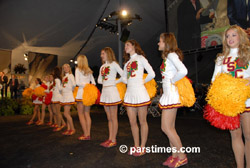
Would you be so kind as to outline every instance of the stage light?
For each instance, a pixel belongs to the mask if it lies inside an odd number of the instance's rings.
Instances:
[[[103,21],[107,21],[106,17],[105,19],[104,17]]]
[[[73,62],[76,64],[77,64],[77,61]]]
[[[121,15],[124,17],[126,17],[128,14],[126,10],[122,10]]]
[[[26,61],[28,61],[28,58],[26,57],[23,59]]]
[[[73,60],[73,59],[71,59],[70,61],[72,64]]]

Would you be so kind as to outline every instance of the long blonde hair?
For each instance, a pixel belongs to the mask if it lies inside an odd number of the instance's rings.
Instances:
[[[89,68],[88,61],[87,57],[84,55],[79,55],[77,58],[77,68],[82,72],[83,72],[84,75],[91,74],[94,72]]]
[[[71,68],[69,64],[64,64],[62,67],[62,77],[66,76],[65,75],[64,67],[67,67],[65,66],[69,67],[69,74],[72,74],[72,72]]]
[[[107,55],[107,61],[110,63],[114,62],[113,61],[117,62],[114,52],[112,49],[113,48],[107,47],[104,48],[100,51],[104,51]],[[103,64],[106,62],[102,62]]]
[[[228,57],[230,52],[230,48],[227,43],[226,37],[227,33],[229,30],[233,30],[237,32],[239,36],[239,40],[238,55],[240,62],[244,65],[246,65],[250,60],[250,43],[248,37],[248,36],[244,30],[240,27],[236,25],[232,25],[234,26],[231,26],[227,29],[225,31],[223,35],[223,51],[217,55],[217,58],[223,56],[224,56],[224,60]]]

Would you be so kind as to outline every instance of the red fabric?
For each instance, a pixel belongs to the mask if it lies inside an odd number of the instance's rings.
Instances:
[[[32,100],[36,100],[37,96],[33,94],[32,96]]]
[[[96,101],[95,104],[99,104],[100,102],[100,98],[101,94],[99,90],[100,89],[96,89],[98,90],[98,96]]]
[[[48,87],[46,84],[42,83],[41,86],[42,87],[46,90]]]
[[[43,103],[47,105],[51,104],[52,94],[52,92],[48,92],[50,93],[46,93]]]
[[[231,117],[223,115],[216,111],[213,107],[208,104],[204,107],[204,112],[203,117],[210,122],[211,125],[217,128],[224,130],[232,130],[236,129],[240,127],[240,115],[239,115],[235,117]]]

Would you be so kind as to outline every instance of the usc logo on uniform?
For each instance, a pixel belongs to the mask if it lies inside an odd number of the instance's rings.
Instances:
[[[227,70],[233,77],[238,78],[243,78],[243,76],[239,74],[242,72],[243,72],[244,69],[248,69],[248,65],[250,64],[244,65],[240,65],[239,60],[239,58],[236,58],[236,59],[232,61],[232,57],[227,57],[229,58],[224,59],[223,64],[226,65],[227,65]]]

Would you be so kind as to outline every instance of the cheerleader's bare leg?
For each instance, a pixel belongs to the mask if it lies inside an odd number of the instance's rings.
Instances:
[[[242,129],[240,128],[233,130],[230,131],[232,142],[232,147],[234,154],[237,166],[237,168],[244,168],[244,145],[242,137]]]
[[[118,130],[118,124],[117,113],[118,107],[117,105],[115,106],[110,106],[110,113],[112,126],[111,131],[111,138],[112,142],[116,142],[116,138]]]
[[[127,112],[129,119],[132,133],[134,141],[134,145],[135,147],[139,147],[139,129],[137,123],[137,108],[133,107],[126,107]]]
[[[177,133],[175,127],[175,123],[177,111],[177,108],[172,109],[162,110],[162,115],[161,126],[162,130],[167,136],[170,142],[170,146],[175,148],[180,151],[182,144],[180,138]],[[178,156],[180,159],[184,159],[186,157],[185,153],[172,153],[173,158]]]
[[[67,122],[68,130],[72,130],[75,131],[75,128],[74,127],[72,118],[70,112],[71,105],[65,105],[64,108],[64,115],[67,120]]]
[[[59,127],[59,123],[57,111],[56,104],[51,104],[52,111],[54,119],[54,124],[57,124]],[[52,122],[51,121],[51,123],[52,123]]]
[[[63,118],[61,111],[61,105],[60,104],[56,104],[56,108],[58,116],[58,124],[59,126],[66,125],[66,124]]]
[[[241,115],[241,119],[243,134],[245,141],[245,154],[246,164],[246,168],[250,168],[250,112],[246,112],[242,114]]]
[[[141,106],[143,107],[138,107],[138,115],[140,124],[141,136],[141,147],[145,147],[147,141],[148,135],[148,131],[147,116],[147,106]]]
[[[39,106],[40,105],[35,105],[33,110],[33,114],[31,119],[29,120],[33,122],[37,114],[37,113]]]
[[[44,123],[45,115],[46,104],[43,103],[42,106],[42,111],[41,120],[41,124],[43,124]]]
[[[83,109],[84,111],[84,106],[82,102],[77,102],[77,107],[78,115],[80,122],[84,135],[84,136],[88,136],[86,135],[87,133],[87,123],[84,116],[84,112]]]
[[[109,138],[107,139],[112,140],[112,126],[111,111],[110,106],[104,106],[105,111],[107,116],[108,122],[109,136]]]
[[[86,122],[86,127],[87,129],[86,136],[90,136],[91,128],[91,124],[92,120],[91,122],[90,111],[90,106],[84,106],[84,115]]]
[[[53,121],[53,114],[51,105],[48,105],[49,117],[49,122],[52,123]],[[56,121],[55,120],[55,122],[56,122]]]

